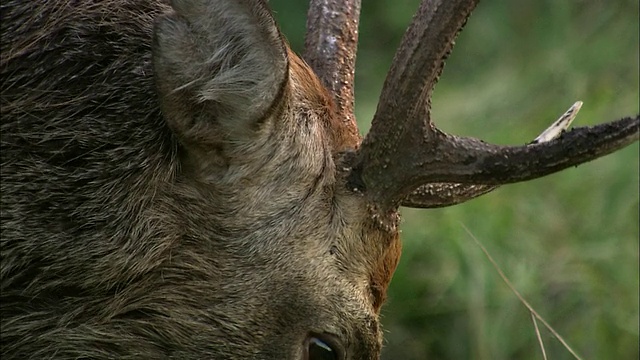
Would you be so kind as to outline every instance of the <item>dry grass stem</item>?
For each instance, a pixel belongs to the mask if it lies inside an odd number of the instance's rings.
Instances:
[[[543,358],[544,360],[548,360],[547,359],[546,353],[543,341],[538,327],[536,318],[534,314],[535,313],[530,313],[531,315],[535,330],[538,341],[542,352]]]
[[[583,360],[568,344],[561,335],[556,332],[535,310],[518,291],[509,280],[497,263],[492,257],[488,251],[474,235],[470,231],[465,225],[461,223],[462,227],[482,251],[505,283],[521,302],[530,312],[534,317],[540,321],[567,350],[576,360]]]

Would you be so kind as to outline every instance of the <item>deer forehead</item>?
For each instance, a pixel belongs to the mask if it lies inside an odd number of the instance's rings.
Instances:
[[[372,218],[365,198],[348,189],[340,168],[339,150],[357,147],[359,140],[351,135],[345,128],[345,122],[338,113],[332,97],[316,75],[302,59],[288,48],[289,65],[290,99],[295,118],[315,121],[326,156],[331,175],[332,198],[328,199],[331,224],[327,235],[333,238],[330,251],[336,255],[338,268],[343,270],[343,275],[365,285],[367,297],[377,313],[386,297],[386,290],[399,259],[400,253],[400,240],[397,232],[380,229]]]

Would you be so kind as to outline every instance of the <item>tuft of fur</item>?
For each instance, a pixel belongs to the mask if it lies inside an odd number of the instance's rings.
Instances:
[[[349,359],[378,358],[381,344],[378,312],[399,254],[398,235],[378,230],[368,216],[366,200],[344,188],[337,150],[358,145],[346,143],[330,97],[309,68],[287,48],[263,0],[176,0],[169,4],[159,0],[29,1],[8,0],[0,4],[1,140],[0,356],[4,359],[50,359],[54,358],[301,359],[305,338],[312,333],[331,333],[339,339]]]

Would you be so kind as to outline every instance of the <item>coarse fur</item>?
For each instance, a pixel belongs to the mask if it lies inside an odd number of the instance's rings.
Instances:
[[[170,4],[157,0],[31,1],[7,0],[1,4],[1,251],[0,327],[2,359],[45,359],[54,358],[121,359],[300,359],[308,334],[332,334],[341,342],[346,359],[378,358],[382,340],[377,316],[401,249],[397,234],[379,229],[371,218],[364,198],[346,188],[340,162],[342,151],[358,145],[345,135],[330,97],[308,66],[289,50],[263,0],[175,0]]]

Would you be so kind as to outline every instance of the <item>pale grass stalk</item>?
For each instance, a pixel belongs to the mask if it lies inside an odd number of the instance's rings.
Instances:
[[[512,284],[488,251],[463,223],[460,223],[462,227],[482,251],[505,283],[516,296],[519,300],[530,312],[534,317],[540,321],[567,350],[576,360],[583,360],[568,344],[561,335],[542,318]]]
[[[535,330],[538,341],[542,352],[543,358],[545,360],[547,360],[547,357],[543,341],[538,327],[536,318],[534,314],[530,313],[531,315]]]

